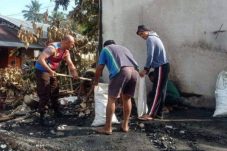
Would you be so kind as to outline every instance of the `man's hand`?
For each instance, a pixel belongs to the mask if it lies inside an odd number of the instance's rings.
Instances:
[[[49,72],[50,76],[52,77],[56,76],[56,72],[52,70],[50,71]]]
[[[147,73],[147,71],[145,70],[143,70],[139,72],[140,77],[144,77]]]
[[[99,81],[99,79],[105,66],[106,65],[101,65],[101,64],[97,66],[96,69],[95,77],[93,82],[93,86],[97,86]]]
[[[76,70],[72,70],[74,71],[71,71],[71,73],[73,77],[74,81],[75,80],[79,78],[78,74]]]
[[[98,87],[98,81],[94,80],[92,83],[92,89],[94,90],[97,85]]]
[[[93,86],[97,86],[98,84],[98,83],[95,79],[93,82]]]

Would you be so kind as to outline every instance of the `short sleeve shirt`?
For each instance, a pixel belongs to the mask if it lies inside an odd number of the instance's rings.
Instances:
[[[116,74],[120,72],[120,68],[118,64],[111,51],[106,47],[104,48],[103,48],[101,52],[99,57],[99,61],[98,64],[101,65],[106,65],[108,69],[109,73],[109,78],[112,79]]]

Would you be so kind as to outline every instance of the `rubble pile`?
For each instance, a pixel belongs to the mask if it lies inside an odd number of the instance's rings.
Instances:
[[[5,105],[14,107],[23,102],[24,96],[26,94],[31,94],[35,89],[35,84],[33,83],[28,79],[23,79],[23,77],[22,70],[18,68],[8,67],[10,68],[0,69],[0,107],[3,108],[4,108]]]
[[[94,111],[94,106],[93,99],[90,99],[90,101],[83,101],[80,103],[80,107],[77,109],[76,110],[77,113],[79,117],[89,115]]]
[[[87,99],[88,98],[82,97],[78,98],[77,96],[70,96],[68,97],[60,98],[59,101],[62,107],[63,107],[62,112],[63,110],[64,115],[73,115],[77,117],[81,117],[90,116],[93,112],[94,114],[94,100],[93,96],[91,96]]]

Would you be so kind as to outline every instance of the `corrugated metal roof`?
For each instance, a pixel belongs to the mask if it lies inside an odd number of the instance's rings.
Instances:
[[[0,25],[0,46],[7,47],[24,47],[24,45],[21,41],[17,36],[17,31],[14,29],[10,28],[5,25]],[[34,44],[30,46],[28,47],[30,48],[44,48],[40,45],[38,44]]]
[[[14,29],[10,28],[5,25],[0,25],[0,41],[4,41],[17,42],[22,42],[18,39],[17,35],[17,31]]]
[[[4,41],[0,41],[0,46],[3,47],[24,47],[24,44],[20,42],[12,42]],[[31,44],[31,46],[30,44],[28,48],[31,48],[42,49],[43,47],[39,45],[35,44]]]
[[[17,32],[20,26],[22,25],[25,29],[33,32],[33,29],[32,22],[28,21],[24,21],[17,19],[12,18],[0,15],[0,46],[5,47],[24,47],[24,45],[21,41],[17,36]],[[46,39],[47,37],[47,29],[49,25],[45,24],[43,24],[37,23],[37,26],[41,26],[43,29],[44,34],[42,38],[42,39]],[[28,47],[31,48],[35,48],[39,49],[43,48],[41,45],[37,44],[32,44]]]
[[[33,28],[32,23],[31,21],[25,21],[9,17],[0,15],[0,19],[4,20],[11,23],[12,24],[19,28],[21,25],[27,30],[34,32]],[[41,38],[47,38],[47,28],[50,26],[47,24],[41,23],[37,23],[36,22],[37,26],[42,27],[43,31],[43,37]],[[4,24],[6,24],[5,22]]]

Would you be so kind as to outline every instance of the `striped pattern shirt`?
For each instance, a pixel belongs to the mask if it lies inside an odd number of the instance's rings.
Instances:
[[[107,46],[103,48],[101,52],[99,57],[99,61],[98,64],[105,65],[106,65],[109,72],[109,78],[111,79],[119,73],[122,67],[133,67],[137,68],[138,66],[137,62],[135,61],[131,52],[126,48],[122,46],[113,44],[108,46]]]

